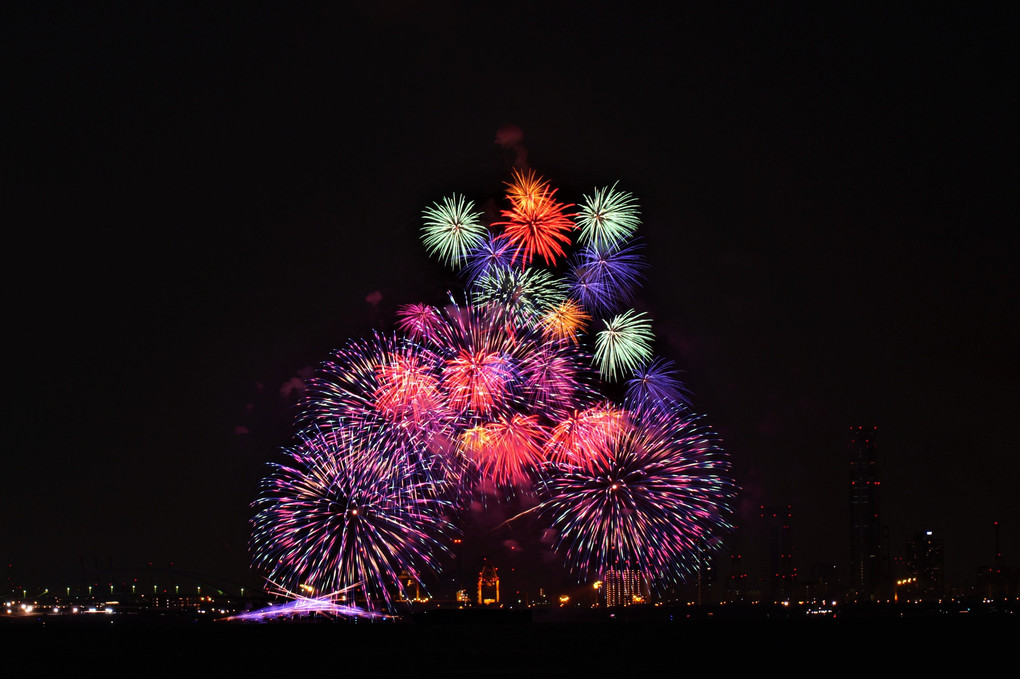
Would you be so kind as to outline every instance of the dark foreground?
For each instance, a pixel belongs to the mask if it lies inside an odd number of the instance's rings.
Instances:
[[[321,671],[330,675],[475,677],[603,675],[654,672],[676,677],[691,671],[757,671],[773,665],[806,668],[824,658],[838,666],[861,654],[884,656],[883,665],[933,669],[950,660],[972,658],[975,648],[995,649],[1003,636],[1016,639],[1017,617],[1010,615],[893,617],[887,616],[800,619],[699,617],[562,619],[552,616],[520,616],[455,618],[394,622],[322,622],[247,624],[195,622],[184,624],[113,618],[81,624],[45,620],[0,624],[5,669],[48,674],[60,671],[88,670],[110,676],[225,675],[283,673],[293,677]]]

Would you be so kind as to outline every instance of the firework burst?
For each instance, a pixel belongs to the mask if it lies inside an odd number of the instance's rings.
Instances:
[[[478,305],[497,305],[511,312],[518,324],[529,324],[534,322],[551,309],[562,303],[566,295],[566,284],[548,270],[507,268],[500,267],[491,269],[486,275],[476,280],[471,288],[473,302]]]
[[[515,167],[511,172],[511,181],[507,182],[506,196],[513,205],[528,206],[543,200],[553,192],[549,182],[537,175],[533,169],[523,171]]]
[[[498,269],[509,269],[513,262],[513,253],[510,243],[493,235],[489,234],[478,246],[468,252],[463,270],[463,274],[469,286],[479,279],[484,277],[491,272]]]
[[[504,230],[498,237],[507,241],[513,250],[512,262],[520,261],[523,266],[528,266],[534,257],[539,256],[550,266],[555,265],[557,259],[565,257],[564,246],[570,245],[574,223],[567,211],[572,205],[560,203],[554,197],[557,191],[539,180],[535,179],[521,190],[515,190],[515,183],[511,183],[508,195],[511,204],[510,209],[501,211],[501,215],[506,221],[495,222],[493,226],[502,226]]]
[[[604,452],[586,458],[582,465],[569,461],[550,463],[553,468],[541,481],[541,511],[558,535],[555,546],[565,557],[569,567],[581,577],[598,576],[609,570],[634,569],[665,583],[680,582],[696,568],[695,557],[707,548],[718,548],[718,538],[730,528],[727,517],[734,490],[728,475],[729,463],[718,447],[714,434],[683,410],[667,412],[651,411],[632,412],[608,429],[601,430],[604,439],[596,443]]]
[[[486,230],[479,220],[481,213],[476,211],[475,204],[459,194],[444,199],[423,211],[423,242],[430,253],[436,256],[444,263],[456,268],[460,267],[469,251],[480,246],[485,240]]]
[[[320,592],[358,586],[370,609],[379,602],[392,609],[395,597],[401,595],[401,572],[420,580],[436,569],[447,551],[445,540],[454,534],[449,504],[416,466],[397,462],[407,455],[394,456],[393,441],[377,432],[360,429],[355,432],[341,426],[320,434],[305,436],[300,444],[286,451],[288,462],[273,465],[273,471],[262,481],[253,522],[253,551],[257,563],[280,585],[296,592],[302,584]]]
[[[579,243],[589,244],[599,251],[608,251],[632,236],[641,223],[638,203],[630,193],[616,189],[616,183],[612,187],[596,189],[592,196],[585,196],[579,205],[575,220],[580,228]]]
[[[547,341],[541,344],[536,343],[532,349],[524,353],[520,362],[521,394],[525,411],[540,415],[544,421],[556,421],[577,407],[595,400],[597,393],[592,386],[595,380],[590,367],[590,356],[580,351],[571,344],[561,341]]]
[[[298,427],[327,428],[342,420],[354,426],[374,427],[383,422],[395,423],[409,436],[426,439],[437,430],[450,427],[452,416],[439,389],[442,372],[442,356],[423,347],[397,338],[377,334],[370,340],[353,340],[335,352],[329,360],[323,362],[308,383],[298,416]]]
[[[679,373],[674,362],[660,358],[656,358],[646,366],[640,366],[634,370],[633,377],[626,382],[626,401],[631,408],[645,407],[658,408],[674,403],[689,404],[689,391],[679,378]]]
[[[620,247],[603,251],[591,246],[585,246],[572,257],[568,278],[568,287],[571,295],[580,300],[586,308],[594,313],[603,313],[615,311],[623,305],[633,301],[636,289],[640,286],[646,266],[639,243],[632,241]]]
[[[397,329],[416,341],[428,340],[435,341],[445,324],[438,309],[433,306],[425,304],[408,304],[397,308]]]
[[[561,303],[550,308],[541,320],[542,332],[550,339],[556,341],[568,341],[575,345],[579,344],[581,335],[587,323],[592,317],[586,313],[581,305],[571,299],[566,299]]]
[[[463,436],[463,453],[479,470],[482,477],[492,482],[498,488],[509,489],[529,486],[544,460],[542,444],[544,432],[536,417],[518,414],[469,429]]]
[[[582,466],[590,469],[594,462],[611,454],[611,442],[616,440],[622,427],[626,425],[628,413],[605,401],[580,411],[576,410],[563,418],[553,427],[546,443],[547,459],[566,468]]]
[[[360,590],[367,610],[392,607],[401,595],[402,573],[417,579],[441,569],[455,519],[472,501],[489,507],[492,495],[529,502],[558,537],[556,548],[581,579],[626,566],[667,582],[683,579],[704,547],[718,547],[734,492],[725,457],[713,436],[692,413],[673,363],[652,357],[653,336],[649,316],[631,309],[646,268],[635,233],[640,221],[636,199],[612,185],[585,196],[575,216],[547,181],[531,171],[513,171],[500,221],[484,227],[474,203],[456,194],[423,210],[422,240],[428,253],[457,271],[465,287],[444,306],[406,304],[398,307],[394,334],[349,341],[323,362],[308,383],[297,414],[294,442],[264,478],[254,508],[252,547],[256,566],[290,592],[305,584],[320,592]],[[600,383],[626,379],[622,406],[597,391]],[[603,319],[601,331],[588,330],[594,317]],[[568,256],[575,229],[578,243]]]
[[[503,405],[510,395],[510,389],[514,374],[509,357],[497,352],[492,352],[463,350],[447,361],[443,371],[444,382],[450,396],[450,405],[454,411],[461,412],[469,410],[474,414],[484,417]]]
[[[605,329],[597,333],[595,359],[603,376],[611,381],[639,367],[651,358],[652,354],[651,344],[654,338],[650,321],[645,313],[629,310],[605,322]]]

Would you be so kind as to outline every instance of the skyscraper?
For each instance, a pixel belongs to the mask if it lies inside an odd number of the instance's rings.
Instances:
[[[790,505],[761,506],[763,541],[760,566],[763,601],[774,602],[788,601],[793,597],[796,580],[796,570],[793,564],[791,527],[792,511]]]
[[[944,594],[944,577],[943,540],[934,536],[933,531],[928,530],[917,533],[913,539],[907,541],[906,550],[906,559],[907,575],[915,579],[917,592],[922,600],[936,600]]]
[[[849,598],[856,601],[873,601],[880,598],[882,538],[880,518],[878,461],[877,456],[877,427],[856,426],[850,428],[849,447],[849,517],[850,559]]]

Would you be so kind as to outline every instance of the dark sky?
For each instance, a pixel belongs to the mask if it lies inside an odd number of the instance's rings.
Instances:
[[[396,304],[434,300],[450,279],[417,240],[422,208],[455,191],[481,201],[499,195],[513,155],[494,142],[503,125],[519,126],[530,164],[570,199],[617,180],[640,199],[651,270],[641,301],[655,319],[658,352],[680,364],[699,408],[722,435],[742,487],[740,523],[752,524],[760,504],[792,504],[797,565],[847,562],[846,437],[852,424],[879,426],[883,505],[895,555],[912,533],[930,528],[943,537],[949,575],[963,582],[992,557],[992,523],[999,520],[1006,561],[1020,565],[1017,442],[1017,276],[1015,11],[962,4],[912,11],[881,6],[750,3],[652,9],[598,2],[537,3],[359,2],[282,8],[266,2],[190,6],[104,3],[5,7],[0,24],[4,59],[3,146],[9,384],[0,496],[0,557],[22,573],[76,571],[82,562],[163,563],[239,581],[247,578],[247,506],[286,426],[288,400],[280,389],[346,339],[388,327]]]

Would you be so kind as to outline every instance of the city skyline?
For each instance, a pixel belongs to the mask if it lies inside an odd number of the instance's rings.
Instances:
[[[708,603],[761,601],[766,603],[805,600],[817,595],[816,579],[819,568],[826,576],[823,589],[841,602],[890,600],[894,578],[902,576],[919,540],[938,541],[940,577],[946,596],[979,595],[991,569],[1000,568],[1007,586],[1015,589],[1017,574],[1016,559],[1002,553],[1001,526],[998,522],[983,527],[987,553],[962,556],[949,543],[951,574],[945,576],[944,535],[923,526],[897,532],[910,535],[897,545],[890,537],[889,526],[880,521],[882,566],[874,564],[875,571],[867,580],[855,581],[853,527],[844,560],[826,561],[812,558],[812,551],[796,538],[801,511],[791,505],[760,506],[756,519],[736,526],[726,539],[726,548],[709,558],[714,579],[704,584],[716,592]],[[123,594],[126,587],[143,589],[158,581],[163,595],[169,582],[186,583],[181,593],[205,587],[233,597],[247,590],[250,597],[265,590],[255,568],[243,578],[234,573],[198,572],[192,564],[162,563],[92,553],[66,560],[57,568],[45,569],[49,577],[23,571],[19,563],[6,563],[6,580],[13,593],[26,586],[38,595],[43,586],[77,593],[110,587]],[[467,587],[484,570],[501,572],[504,579],[504,604],[510,604],[515,590],[532,603],[541,590],[551,601],[557,592],[584,592],[600,577],[573,578],[562,564],[534,564],[537,541],[525,531],[517,532],[515,542],[531,540],[521,554],[500,550],[501,537],[487,541],[481,536],[490,532],[502,514],[484,518],[459,540],[441,570],[428,579],[430,585],[423,591],[427,597],[445,599],[456,589]],[[680,587],[649,589],[650,601],[659,601],[671,591],[683,591],[693,601],[697,580],[693,577]],[[732,581],[741,572],[750,578],[740,584]],[[852,519],[854,502],[852,491],[847,515]],[[783,583],[775,581],[772,571],[783,574]],[[734,566],[733,558],[743,561]]]
[[[878,426],[881,436],[883,515],[894,551],[923,529],[943,536],[948,580],[964,580],[992,548],[991,525],[999,521],[1004,559],[1015,567],[1020,541],[1013,420],[1017,409],[1016,228],[1011,183],[1008,8],[968,12],[808,8],[777,10],[667,9],[628,13],[597,3],[551,13],[525,3],[492,11],[454,2],[430,9],[365,3],[349,8],[169,10],[6,8],[2,32],[13,66],[7,165],[20,264],[6,270],[14,342],[0,518],[0,559],[31,572],[92,560],[168,564],[239,580],[249,575],[248,533],[258,479],[278,452],[294,397],[310,369],[346,340],[387,326],[395,306],[441,297],[451,282],[418,241],[422,210],[454,190],[482,202],[497,197],[521,155],[572,203],[587,189],[616,181],[640,198],[650,267],[642,301],[661,337],[656,349],[679,364],[696,410],[706,413],[732,458],[741,493],[736,523],[749,527],[762,506],[790,505],[799,567],[848,559],[845,434],[850,426]]]

